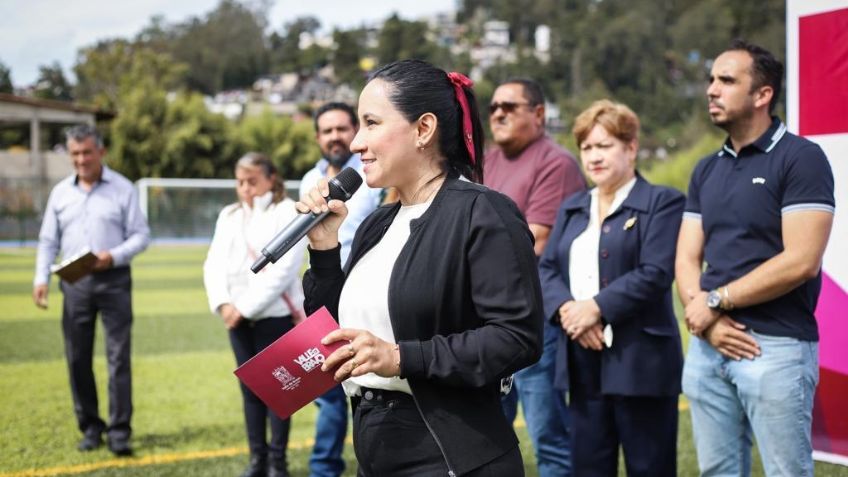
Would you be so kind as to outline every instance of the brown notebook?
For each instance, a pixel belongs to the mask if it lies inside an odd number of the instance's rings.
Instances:
[[[57,264],[51,265],[51,271],[69,283],[73,283],[93,271],[93,267],[97,260],[97,256],[92,253],[88,248],[81,252],[64,260]]]

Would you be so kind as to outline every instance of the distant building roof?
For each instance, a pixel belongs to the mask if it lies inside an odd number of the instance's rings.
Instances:
[[[6,93],[0,93],[0,103],[10,103],[19,104],[44,109],[48,109],[81,113],[94,114],[97,119],[112,119],[117,115],[113,112],[98,108],[65,101],[53,100],[29,97],[24,97]]]

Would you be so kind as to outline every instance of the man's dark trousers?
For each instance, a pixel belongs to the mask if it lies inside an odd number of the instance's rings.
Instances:
[[[131,433],[132,398],[131,379],[131,327],[132,323],[131,276],[130,267],[119,267],[91,274],[72,284],[62,281],[60,287],[64,295],[62,322],[63,326],[65,350],[75,411],[80,431],[87,435],[98,435],[105,430],[110,439],[116,441],[126,441]],[[96,317],[99,312],[105,334],[106,352],[108,366],[109,420],[108,427],[98,414],[98,400],[93,369],[93,355]]]

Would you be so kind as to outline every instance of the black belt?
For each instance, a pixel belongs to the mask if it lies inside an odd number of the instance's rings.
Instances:
[[[107,275],[111,273],[124,273],[129,272],[131,266],[127,265],[116,266],[107,268],[102,270],[93,271],[92,273],[95,275]]]
[[[390,401],[404,401],[415,402],[411,394],[399,391],[386,390],[373,388],[361,387],[361,395],[357,396],[364,402],[375,402],[377,403],[382,402],[384,403]]]

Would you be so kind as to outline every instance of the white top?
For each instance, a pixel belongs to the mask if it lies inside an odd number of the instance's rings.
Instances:
[[[342,328],[364,329],[369,331],[379,338],[390,343],[396,343],[389,315],[388,302],[389,283],[394,265],[410,234],[410,222],[420,217],[430,205],[431,201],[419,204],[401,207],[382,239],[357,262],[351,270],[341,293],[339,305],[339,321]],[[342,383],[347,396],[360,395],[360,386],[388,390],[401,391],[411,394],[411,390],[406,380],[398,377],[385,378],[372,373],[350,378]]]
[[[210,309],[215,313],[222,304],[232,303],[245,318],[254,320],[269,317],[277,317],[293,314],[280,295],[285,291],[300,287],[300,271],[304,262],[307,240],[303,239],[296,244],[274,264],[269,264],[256,274],[249,269],[262,249],[274,236],[294,219],[297,213],[293,200],[286,198],[276,204],[272,203],[272,191],[254,199],[253,210],[245,203],[232,204],[224,208],[219,215],[212,240],[204,266],[204,281]]]
[[[571,294],[575,300],[583,300],[592,298],[599,293],[599,246],[601,230],[601,220],[599,213],[598,188],[594,188],[589,192],[591,197],[590,210],[590,220],[587,229],[576,237],[571,245],[569,259],[569,281]],[[614,198],[607,215],[613,214],[630,193],[636,182],[635,176],[615,192]]]

